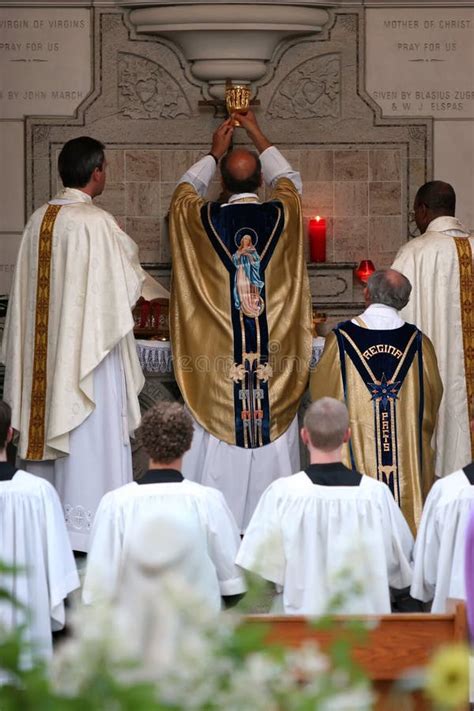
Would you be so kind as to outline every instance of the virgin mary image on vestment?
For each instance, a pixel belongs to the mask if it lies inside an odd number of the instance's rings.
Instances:
[[[241,310],[245,316],[256,318],[262,313],[264,306],[260,293],[265,283],[260,278],[260,257],[255,246],[258,238],[254,231],[245,228],[236,233],[235,240],[238,250],[231,256],[236,270],[234,280],[234,304],[236,309]]]

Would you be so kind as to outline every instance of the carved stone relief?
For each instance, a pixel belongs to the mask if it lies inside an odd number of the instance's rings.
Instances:
[[[270,117],[284,119],[302,119],[307,118],[340,117],[340,84],[341,64],[339,54],[329,54],[319,56],[304,62],[291,71],[279,84],[271,100],[267,112]]]
[[[165,69],[155,62],[147,58],[130,53],[120,52],[118,56],[118,87],[119,105],[122,115],[132,119],[174,119],[178,117],[190,116],[192,112],[188,101],[182,90],[176,81]]]
[[[35,126],[33,134],[35,141],[40,142],[47,140],[50,134],[50,127],[45,125]]]
[[[410,232],[408,217],[417,188],[432,176],[432,122],[428,119],[384,118],[378,106],[364,91],[364,16],[362,10],[334,12],[332,25],[320,36],[283,43],[273,59],[271,71],[257,88],[260,105],[256,110],[261,128],[283,152],[295,170],[299,170],[303,180],[303,218],[319,214],[327,218],[327,256],[329,262],[351,262],[370,257],[378,267],[388,266]],[[171,261],[165,237],[165,220],[174,188],[183,173],[209,149],[210,140],[217,123],[210,109],[199,105],[203,88],[190,81],[184,58],[170,43],[133,34],[120,11],[94,7],[94,88],[73,118],[31,117],[26,119],[27,210],[28,214],[56,192],[56,152],[67,139],[89,133],[106,144],[111,166],[101,205],[115,214],[121,224],[139,246],[143,261],[161,268]],[[351,300],[351,296],[337,293],[343,285],[336,283],[331,298],[336,305]],[[234,145],[250,145],[244,130],[236,130]],[[215,197],[220,192],[217,175],[208,195]],[[330,280],[324,279],[325,291]]]
[[[410,126],[409,130],[409,134],[412,139],[416,142],[422,142],[424,141],[426,137],[426,133],[423,129],[423,127],[417,126]]]
[[[314,288],[316,298],[320,300],[347,301],[349,300],[348,293],[352,291],[348,282],[342,275],[320,274],[317,280],[316,279],[312,281]]]
[[[345,31],[350,33],[355,32],[357,24],[355,15],[351,14],[347,14],[340,18],[341,26]]]

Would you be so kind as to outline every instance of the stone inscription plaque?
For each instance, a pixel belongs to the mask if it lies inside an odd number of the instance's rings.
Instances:
[[[383,110],[385,116],[430,116],[441,119],[474,118],[474,8],[456,8],[398,9],[369,9],[366,14],[367,32],[367,91]]]
[[[21,118],[26,115],[72,115],[77,107],[87,95],[91,87],[91,66],[90,14],[87,9],[64,9],[46,8],[42,9],[0,8],[0,63],[2,70],[0,77],[0,119]]]

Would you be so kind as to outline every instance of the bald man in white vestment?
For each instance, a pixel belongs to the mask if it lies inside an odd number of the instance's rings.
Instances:
[[[144,382],[135,347],[131,310],[142,292],[145,274],[140,265],[137,246],[120,228],[112,215],[93,205],[92,199],[101,194],[105,186],[106,164],[103,144],[88,136],[67,141],[59,156],[58,167],[65,188],[53,199],[34,213],[26,226],[20,247],[9,302],[3,344],[2,360],[6,365],[4,398],[12,406],[12,425],[19,434],[18,453],[28,471],[45,477],[55,485],[61,499],[72,544],[75,550],[86,551],[91,526],[98,503],[105,492],[132,480],[130,437],[141,419],[138,396]]]
[[[332,601],[340,598],[340,605],[332,612],[371,614],[383,614],[391,611],[389,587],[401,590],[410,585],[412,576],[410,563],[413,545],[411,532],[388,487],[383,483],[345,467],[341,461],[341,448],[350,436],[348,411],[344,404],[327,396],[311,404],[306,413],[301,435],[310,455],[310,464],[306,470],[272,483],[263,495],[249,524],[236,561],[238,565],[274,583],[282,592],[275,601],[274,612],[282,611],[286,614],[316,615],[330,611]]]
[[[23,607],[16,606],[6,599],[0,600],[0,628],[11,630],[24,625],[23,639],[26,643],[21,661],[22,667],[29,667],[36,658],[47,663],[52,657],[52,632],[61,629],[65,623],[64,600],[70,592],[79,587],[79,580],[58,496],[52,486],[46,481],[14,467],[6,458],[6,444],[11,441],[13,431],[10,425],[11,409],[5,402],[0,402],[0,561],[4,564],[18,568],[14,574],[1,574],[0,587],[14,597]],[[0,670],[0,684],[3,675]]]
[[[431,612],[436,613],[447,612],[446,605],[448,599],[466,599],[465,578],[465,539],[474,501],[474,461],[461,469],[437,481],[431,490],[425,504],[415,546],[413,580],[411,591],[412,596],[424,602],[432,601]],[[474,419],[471,423],[471,429],[474,430]]]
[[[191,417],[179,403],[161,402],[145,413],[141,429],[141,441],[150,458],[149,469],[138,481],[126,485],[105,495],[100,504],[94,523],[83,591],[83,600],[87,603],[114,598],[118,590],[129,548],[137,536],[137,527],[161,520],[163,516],[175,521],[178,527],[184,518],[194,526],[196,554],[201,562],[194,566],[193,588],[214,611],[220,608],[221,596],[229,605],[245,592],[245,582],[234,562],[240,541],[238,529],[222,494],[215,489],[184,479],[181,473],[183,456],[191,445],[193,426]],[[150,557],[150,567],[157,560],[171,556],[176,543],[162,535],[154,541],[156,549]]]
[[[392,266],[409,278],[413,288],[409,303],[401,312],[402,318],[416,325],[432,341],[436,354],[444,391],[439,412],[435,446],[436,456],[435,469],[437,477],[460,469],[474,458],[474,435],[470,432],[469,421],[474,415],[474,276],[473,256],[474,238],[455,216],[455,193],[451,185],[440,181],[431,181],[419,189],[414,202],[414,215],[417,226],[422,235],[410,241],[400,249]]]

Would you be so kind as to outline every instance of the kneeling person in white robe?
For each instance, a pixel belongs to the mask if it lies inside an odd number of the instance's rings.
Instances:
[[[413,545],[411,532],[389,489],[385,484],[346,468],[341,461],[341,447],[350,437],[348,413],[345,404],[327,397],[314,402],[307,410],[300,435],[310,454],[310,464],[307,469],[287,478],[277,480],[265,491],[250,522],[236,561],[239,566],[256,573],[282,588],[282,596],[275,601],[274,612],[278,606],[287,614],[320,614],[329,611],[347,613],[378,614],[391,612],[389,588],[404,589],[412,582],[410,561]],[[333,602],[337,599],[339,603],[336,609]]]
[[[6,446],[12,440],[11,411],[7,403],[0,401],[0,562],[16,568],[15,573],[1,575],[0,588],[16,599],[21,606],[14,605],[10,600],[3,599],[0,604],[0,630],[5,631],[24,626],[23,638],[26,643],[21,661],[23,667],[28,668],[36,658],[46,662],[52,657],[52,632],[61,629],[65,623],[64,600],[70,592],[79,587],[79,580],[59,499],[53,487],[46,481],[16,468],[7,461]],[[0,660],[0,680],[3,671]]]
[[[115,597],[130,542],[136,533],[136,527],[147,521],[158,519],[165,514],[169,517],[175,515],[178,521],[183,518],[198,519],[200,533],[195,538],[195,545],[202,550],[202,561],[192,587],[201,591],[216,610],[220,609],[222,598],[232,598],[245,592],[244,580],[234,562],[240,541],[238,529],[222,494],[215,489],[185,480],[181,474],[182,458],[191,445],[193,430],[191,417],[179,403],[162,402],[151,408],[143,417],[141,432],[142,443],[150,458],[149,470],[138,480],[106,494],[101,501],[94,522],[83,593],[83,602],[90,603],[98,599]],[[173,544],[164,537],[156,541],[156,547],[164,549]]]
[[[426,603],[432,601],[431,613],[447,613],[447,599],[466,599],[464,554],[466,533],[474,501],[474,461],[462,468],[440,479],[434,484],[427,498],[423,511],[414,551],[414,568],[411,595]],[[474,432],[474,419],[470,426]]]

